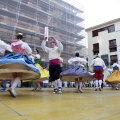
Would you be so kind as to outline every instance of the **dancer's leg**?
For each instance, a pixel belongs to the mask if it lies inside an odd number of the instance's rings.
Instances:
[[[20,79],[21,78],[17,77],[15,79],[14,77],[13,83],[11,85],[11,89],[9,90],[10,94],[14,97],[16,97],[17,93],[16,95],[15,89],[20,81]]]
[[[58,89],[58,93],[62,93],[62,83],[61,79],[58,79],[57,81]]]

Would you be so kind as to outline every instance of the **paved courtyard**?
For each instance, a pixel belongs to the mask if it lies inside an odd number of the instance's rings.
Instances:
[[[94,91],[94,88],[84,88],[84,93],[77,93],[75,88],[63,88],[63,93],[61,94],[52,94],[53,88],[44,88],[40,91],[38,92],[34,92],[33,93],[32,88],[17,88],[16,90],[18,94],[19,95],[15,98],[10,96],[8,92],[0,92],[0,120],[120,120],[120,90],[113,90],[110,88],[104,88],[103,91]]]

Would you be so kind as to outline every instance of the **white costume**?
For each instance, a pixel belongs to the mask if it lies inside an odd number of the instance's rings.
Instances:
[[[83,58],[77,57],[75,57],[68,60],[69,65],[70,64],[75,66],[78,65],[79,65],[83,67],[85,66],[82,64],[86,64],[87,62],[87,60]],[[79,90],[82,94],[83,90],[82,91],[83,88],[83,83],[80,79],[79,81],[79,77],[77,81],[76,82],[76,87],[78,92]]]
[[[63,51],[63,46],[60,41],[56,40],[57,47],[56,45],[54,48],[50,48],[46,46],[46,41],[43,40],[42,45],[41,43],[41,48],[47,53],[49,54],[48,58],[50,59],[48,60],[59,59],[60,59],[61,52]]]
[[[63,46],[61,42],[57,40],[50,40],[53,41],[56,45],[52,48],[50,48],[46,46],[46,42],[44,39],[41,45],[41,47],[47,54],[48,52],[49,64],[49,70],[51,82],[53,81],[54,83],[54,92],[52,93],[62,93],[62,83],[59,77],[60,77],[60,57],[61,53],[63,50]]]

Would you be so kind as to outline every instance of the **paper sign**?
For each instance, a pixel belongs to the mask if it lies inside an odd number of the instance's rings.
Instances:
[[[48,41],[48,35],[49,31],[47,26],[45,26],[45,32],[44,37],[47,37],[46,41]]]

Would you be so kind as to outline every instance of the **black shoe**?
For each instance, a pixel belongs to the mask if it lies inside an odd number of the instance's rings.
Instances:
[[[58,89],[54,89],[54,92],[52,93],[58,93]]]
[[[102,90],[100,86],[99,91],[101,91]]]
[[[96,87],[95,91],[99,90],[97,89]]]

